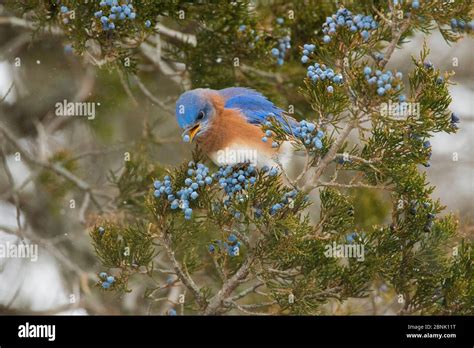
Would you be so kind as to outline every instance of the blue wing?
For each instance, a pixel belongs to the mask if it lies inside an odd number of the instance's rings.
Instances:
[[[225,100],[224,108],[230,108],[239,109],[243,115],[247,118],[248,122],[257,125],[263,124],[265,120],[273,115],[276,119],[283,127],[283,128],[288,130],[288,121],[291,125],[296,121],[292,118],[287,116],[283,117],[283,110],[277,107],[263,95],[256,91],[251,89],[239,87],[233,87],[220,90],[219,93]]]

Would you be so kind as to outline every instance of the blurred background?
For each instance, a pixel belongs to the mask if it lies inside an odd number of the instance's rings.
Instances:
[[[0,243],[20,243],[18,235],[39,246],[39,257],[35,263],[28,259],[0,258],[0,314],[34,313],[43,314],[147,314],[147,303],[140,295],[143,285],[132,284],[137,290],[120,298],[105,294],[93,286],[101,269],[93,252],[87,228],[95,219],[95,211],[103,210],[106,214],[112,206],[114,190],[107,180],[111,171],[118,175],[123,166],[125,153],[136,155],[136,142],[146,134],[152,144],[150,150],[156,161],[168,165],[175,165],[190,157],[191,147],[180,140],[180,132],[174,118],[174,101],[190,85],[182,66],[176,64],[158,65],[142,49],[139,67],[141,80],[124,81],[124,75],[117,71],[94,66],[75,54],[67,39],[59,35],[39,34],[32,38],[30,30],[0,20],[0,121],[6,125],[19,146],[40,161],[53,157],[94,190],[101,190],[95,199],[84,189],[77,189],[77,185],[46,168],[28,163],[23,152],[19,161],[17,150],[0,138],[3,160],[0,164]],[[451,93],[453,99],[451,109],[461,117],[460,130],[456,135],[436,134],[432,141],[432,166],[426,170],[430,181],[436,188],[434,196],[447,206],[445,213],[453,212],[459,217],[461,234],[472,235],[474,228],[474,160],[472,154],[474,142],[474,80],[473,39],[468,37],[449,46],[437,31],[430,35],[418,33],[401,49],[396,51],[388,67],[406,73],[412,68],[411,55],[417,56],[425,39],[431,49],[430,58],[436,68],[455,72]],[[64,100],[95,103],[95,118],[55,116],[55,104]],[[328,314],[371,313],[367,301],[350,301],[343,306],[336,304],[328,306]],[[376,314],[394,314],[390,305],[393,295],[382,292],[372,299],[381,305]],[[276,80],[274,91],[296,89],[297,85],[287,80]],[[0,4],[0,16],[9,16],[4,7]]]

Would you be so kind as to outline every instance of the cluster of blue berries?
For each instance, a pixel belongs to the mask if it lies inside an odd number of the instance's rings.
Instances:
[[[312,53],[313,53],[316,47],[314,44],[304,44],[303,49],[303,55],[301,59],[301,61],[304,65],[305,64],[308,62],[309,58],[308,56]]]
[[[461,19],[457,19],[453,18],[450,23],[451,25],[452,30],[458,32],[464,32],[468,30],[474,30],[474,21],[471,20],[467,25],[465,21]]]
[[[276,57],[277,59],[277,64],[279,65],[283,65],[287,49],[288,51],[291,47],[291,38],[289,34],[288,32],[288,34],[278,39],[278,47],[273,48],[271,51],[272,56]],[[280,17],[279,16],[276,20],[277,24],[280,26],[284,24],[284,19]]]
[[[366,79],[369,85],[377,85],[377,94],[382,97],[386,92],[392,90],[392,88],[399,90],[401,89],[401,83],[403,76],[402,72],[398,72],[394,74],[389,70],[385,73],[380,70],[373,71],[370,67],[366,66],[363,71]],[[401,99],[406,99],[404,95]],[[404,102],[404,100],[399,101]]]
[[[295,190],[291,190],[293,191],[286,192],[283,196],[279,203],[274,204],[270,209],[270,215],[273,215],[286,206],[291,206],[292,203],[298,192]]]
[[[154,195],[158,198],[164,195],[170,203],[170,207],[172,210],[181,209],[184,213],[185,220],[190,220],[192,216],[193,211],[190,207],[190,200],[195,200],[199,197],[198,189],[206,185],[211,185],[214,179],[209,174],[209,168],[201,163],[195,164],[192,160],[188,165],[189,169],[187,171],[187,177],[184,181],[185,186],[175,193],[173,192],[171,179],[169,176],[165,176],[163,182],[158,180],[154,182],[154,189],[155,187]]]
[[[294,137],[299,140],[308,148],[312,148],[321,149],[323,145],[321,140],[324,135],[322,131],[317,129],[316,124],[302,120],[297,125],[293,125],[291,131]],[[273,132],[269,129],[265,130],[265,136],[261,138],[263,142],[268,142],[268,139],[273,136]],[[268,128],[272,128],[272,124],[270,121],[266,121],[264,125]],[[274,141],[272,143],[272,147],[275,148],[279,146],[278,142]],[[272,172],[276,170],[275,168],[271,168],[269,175],[271,176],[277,174]],[[265,167],[261,168],[265,170]]]
[[[229,197],[242,193],[242,191],[255,183],[257,179],[257,172],[254,166],[250,165],[244,168],[238,170],[234,170],[234,166],[229,165],[225,167],[220,167],[216,173],[214,173],[214,177],[218,182],[221,188],[223,188],[226,193]]]
[[[324,135],[322,131],[317,129],[316,124],[302,120],[297,126],[293,127],[293,133],[296,138],[303,142],[306,147],[313,147],[317,149],[322,149],[323,145],[321,140]]]
[[[255,47],[255,43],[257,43],[260,39],[260,35],[253,29],[248,30],[248,26],[243,24],[239,26],[238,31],[242,33],[248,32],[253,40],[249,43],[249,47],[252,49],[256,48]]]
[[[311,79],[315,83],[321,80],[322,81],[326,80],[331,81],[337,84],[343,84],[343,76],[340,74],[336,74],[333,69],[329,68],[324,64],[316,63],[307,67],[307,77]],[[334,90],[333,86],[329,85],[327,88],[327,92],[331,94]]]
[[[122,21],[127,20],[135,20],[137,14],[134,9],[133,5],[127,1],[121,5],[118,0],[102,0],[99,4],[102,9],[94,13],[94,17],[99,18],[102,25],[103,31],[114,30],[116,27],[115,21],[118,20]],[[152,26],[151,25],[151,21],[147,20],[144,24],[148,27]]]
[[[67,6],[63,5],[60,8],[60,12],[62,16],[62,20],[64,24],[68,24],[69,22],[69,8]]]
[[[102,280],[101,284],[102,288],[107,289],[109,289],[115,281],[115,279],[113,276],[109,276],[106,272],[102,272],[99,274],[99,278]]]
[[[218,250],[225,250],[227,254],[231,257],[234,257],[239,255],[240,248],[241,244],[236,235],[234,234],[230,234],[227,240],[227,242],[222,242],[221,240],[217,240],[216,239],[215,244],[217,245],[211,244],[209,245],[208,249],[210,253],[214,253],[216,250],[216,245]]]
[[[436,216],[433,213],[429,212],[426,215],[427,221],[425,225],[424,226],[424,231],[426,232],[430,232],[433,225],[433,222]],[[419,201],[415,200],[411,200],[409,206],[409,212],[412,216],[417,214],[420,207]],[[428,202],[423,202],[423,207],[425,211],[430,210],[431,206],[432,205]]]
[[[340,8],[337,12],[330,17],[327,17],[322,30],[324,34],[323,41],[325,43],[331,42],[331,36],[334,35],[339,27],[344,28],[344,27],[348,28],[351,32],[355,32],[360,31],[360,34],[366,42],[370,37],[370,30],[377,29],[378,25],[371,15],[367,15],[367,16],[360,14],[353,16],[351,12],[345,8]]]
[[[287,50],[291,48],[291,39],[289,35],[287,35],[277,40],[279,43],[278,48],[274,48],[271,50],[271,54],[275,57],[277,58],[277,64],[279,65],[283,65],[285,56]]]

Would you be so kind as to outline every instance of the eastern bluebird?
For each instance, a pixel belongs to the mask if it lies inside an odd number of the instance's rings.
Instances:
[[[296,121],[287,115],[264,96],[255,90],[238,87],[219,90],[205,89],[196,89],[183,93],[176,102],[176,115],[179,126],[184,129],[183,135],[189,137],[189,141],[195,140],[203,151],[218,166],[248,162],[260,168],[264,166],[275,167],[280,164],[284,167],[289,164],[292,153],[292,146],[288,141],[281,144],[277,147],[272,147],[272,140],[262,141],[265,135],[261,127],[271,116],[285,129],[289,130]]]

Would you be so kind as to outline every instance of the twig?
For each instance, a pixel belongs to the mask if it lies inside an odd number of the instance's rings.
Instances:
[[[336,156],[338,150],[342,145],[347,137],[355,126],[354,121],[350,120],[346,125],[341,132],[336,140],[332,145],[329,150],[326,154],[321,160],[317,167],[315,172],[312,178],[312,184],[306,185],[303,188],[303,190],[307,190],[308,188],[312,189],[314,183],[318,181],[323,171],[329,164],[329,163],[333,161]]]
[[[171,242],[166,234],[164,234],[163,238],[160,239],[165,250],[168,256],[177,275],[184,285],[190,290],[194,297],[197,303],[203,308],[207,307],[207,302],[201,293],[199,288],[192,278],[187,275],[183,270],[180,264],[176,258],[171,246]]]
[[[13,26],[16,26],[31,30],[36,30],[39,28],[36,28],[32,22],[16,17],[7,17],[4,16],[0,17],[0,25],[7,24],[9,24]],[[63,35],[63,31],[58,27],[54,26],[50,26],[48,31],[52,34],[57,35]]]
[[[259,287],[263,286],[264,284],[263,282],[259,282],[254,285],[242,291],[236,295],[230,298],[231,301],[236,301],[246,296],[251,293],[256,291]]]
[[[12,82],[9,88],[4,96],[0,99],[0,103],[1,103],[7,98],[14,86],[14,82]]]
[[[345,184],[333,182],[324,182],[318,181],[316,185],[314,185],[313,189],[320,186],[338,187],[341,188],[363,188],[376,189],[387,190],[391,190],[391,188],[387,186],[377,185],[371,185],[362,183],[350,184]]]
[[[31,155],[28,151],[26,151],[9,129],[0,123],[0,132],[4,134],[6,139],[15,146],[22,155],[29,162],[33,164],[41,167],[45,169],[49,170],[62,177],[74,184],[77,188],[84,192],[89,192],[91,197],[90,198],[99,209],[101,209],[101,205],[96,199],[93,191],[89,184],[83,180],[73,174],[62,166],[56,163],[52,163],[40,161],[36,157]]]
[[[182,32],[171,29],[165,26],[160,23],[155,24],[155,29],[157,29],[159,33],[170,38],[172,38],[195,47],[197,44],[197,40],[195,35],[182,33]]]
[[[140,89],[147,98],[149,98],[152,103],[154,103],[165,110],[166,111],[174,115],[174,111],[163,102],[154,96],[147,88],[143,83],[139,77],[135,75],[136,82]]]
[[[6,152],[3,143],[0,148],[4,170],[7,176],[12,192],[12,197],[15,205],[16,211],[16,220],[18,231],[18,235],[22,238],[24,237],[23,230],[21,224],[21,217],[20,200],[18,194],[14,189],[15,185],[14,179],[7,162],[6,156]]]

